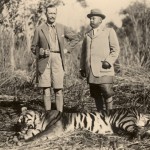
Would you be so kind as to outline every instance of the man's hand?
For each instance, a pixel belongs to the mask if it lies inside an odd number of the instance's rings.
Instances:
[[[85,70],[80,70],[80,72],[81,76],[85,78],[86,77],[86,73]]]
[[[47,49],[45,50],[44,51],[44,55],[45,57],[49,57],[50,51],[51,50]]]
[[[45,50],[42,48],[40,48],[40,50],[39,55],[43,57],[49,57],[49,53],[50,53],[49,49],[45,49]]]
[[[111,65],[106,61],[102,61],[102,68],[105,69],[110,69],[111,67]]]
[[[39,56],[40,54],[40,56],[44,56],[45,51],[44,53],[45,50],[42,48],[40,48]]]

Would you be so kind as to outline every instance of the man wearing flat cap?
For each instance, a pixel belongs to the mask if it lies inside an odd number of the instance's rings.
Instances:
[[[83,43],[81,55],[80,68],[81,66],[80,72],[82,77],[87,77],[87,82],[89,83],[91,96],[95,99],[96,106],[98,111],[106,109],[107,113],[108,112],[113,108],[113,101],[112,97],[114,93],[112,88],[113,84],[114,76],[114,69],[113,65],[115,62],[119,54],[120,49],[118,41],[117,36],[113,28],[102,27],[102,22],[104,18],[105,20],[105,15],[98,9],[92,9],[90,13],[86,16],[90,19],[90,23],[91,29],[86,34]]]

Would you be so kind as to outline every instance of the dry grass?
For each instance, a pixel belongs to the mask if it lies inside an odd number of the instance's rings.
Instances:
[[[68,133],[60,137],[53,138],[52,140],[48,140],[36,142],[25,143],[24,142],[22,146],[4,146],[2,147],[6,149],[21,150],[26,150],[24,149],[31,150],[36,150],[34,149],[41,150],[41,149],[46,150],[50,149],[53,150],[107,150],[105,149],[110,150],[114,148],[114,150],[136,150],[141,149],[145,150],[150,148],[150,143],[149,145],[150,140],[147,139],[138,141],[137,139],[130,141],[125,138],[112,135],[113,136],[102,136],[89,133],[91,132],[85,131],[76,131],[73,133]]]
[[[115,93],[115,100],[118,104],[117,103],[118,107],[120,105],[126,107],[126,106],[130,106],[141,107],[141,110],[144,110],[144,112],[149,112],[149,108],[150,102],[149,104],[150,92],[150,82],[149,77],[150,79],[150,74],[148,70],[144,68],[140,67],[135,67],[129,66],[127,67],[122,67],[122,75],[120,76],[116,76],[116,79],[114,87]]]

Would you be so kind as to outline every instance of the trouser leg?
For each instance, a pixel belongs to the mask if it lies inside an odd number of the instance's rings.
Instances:
[[[45,110],[51,110],[51,100],[50,95],[51,97],[50,92],[50,88],[43,88],[43,96],[44,102]]]
[[[96,106],[97,110],[97,111],[101,111],[104,110],[103,96],[100,94],[99,94],[95,97],[94,98]]]
[[[95,101],[95,106],[96,104],[97,111],[100,111],[104,109],[104,103],[103,96],[98,85],[94,84],[90,84],[90,91],[91,97],[93,97]]]
[[[57,110],[62,112],[63,110],[63,94],[62,89],[54,89],[55,97],[56,104],[56,108]]]

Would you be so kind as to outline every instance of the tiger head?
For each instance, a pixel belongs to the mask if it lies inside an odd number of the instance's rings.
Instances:
[[[26,107],[22,107],[21,112],[22,110],[22,112],[18,120],[18,124],[20,124],[20,125],[23,130],[34,129],[36,128],[37,123],[36,123],[39,119],[39,115],[37,111],[27,110],[27,108]]]

